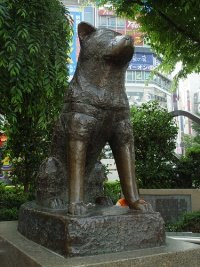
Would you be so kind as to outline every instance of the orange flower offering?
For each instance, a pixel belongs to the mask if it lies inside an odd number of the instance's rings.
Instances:
[[[118,206],[128,206],[127,201],[124,199],[126,198],[122,198],[118,200],[116,204]]]

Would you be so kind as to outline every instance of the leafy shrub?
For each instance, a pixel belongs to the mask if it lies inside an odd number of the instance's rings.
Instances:
[[[194,211],[196,212],[185,213],[179,221],[173,224],[168,224],[166,228],[167,231],[179,232],[180,231],[188,231],[196,233],[200,233],[200,211]]]
[[[175,188],[200,188],[200,147],[192,147],[186,150],[186,156],[182,157],[176,162],[175,167],[173,172],[172,185]]]
[[[105,195],[109,197],[110,197],[111,201],[112,199],[113,204],[117,204],[115,203],[120,199],[121,195],[121,186],[119,181],[116,181],[112,182],[106,182],[104,183],[104,187]]]
[[[18,211],[21,205],[27,201],[33,199],[33,195],[23,193],[23,187],[17,188],[9,186],[6,186],[1,183],[0,184],[0,221],[9,220],[14,220],[18,219]]]
[[[71,19],[68,12],[59,0],[36,0],[22,1],[4,0],[0,2],[0,42],[1,46],[0,63],[0,80],[1,88],[0,92],[1,106],[0,108],[6,118],[5,128],[8,139],[6,153],[9,153],[14,167],[12,173],[17,182],[23,184],[25,192],[29,191],[30,184],[34,186],[34,181],[41,161],[49,154],[52,127],[59,114],[63,102],[63,98],[68,82],[68,70],[66,66],[68,58],[68,53],[70,49],[70,41],[72,36],[71,25]]]
[[[4,208],[0,209],[0,221],[6,221],[17,220],[18,218],[18,210],[15,206],[14,208],[8,209],[9,208]]]
[[[16,207],[18,210],[22,204],[27,201],[27,196],[20,192],[21,193],[16,193],[10,192],[8,193],[7,193],[3,195],[3,199],[1,199],[1,201],[0,205],[3,205],[3,207],[11,208]]]
[[[139,188],[171,188],[171,178],[173,167],[174,150],[176,145],[177,128],[171,115],[165,110],[159,106],[157,102],[148,102],[138,107],[133,105],[131,108],[131,118],[135,143],[136,172],[136,176],[138,180]]]

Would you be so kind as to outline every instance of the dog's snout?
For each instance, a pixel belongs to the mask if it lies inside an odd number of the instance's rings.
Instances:
[[[126,41],[127,41],[131,43],[133,42],[133,38],[132,37],[127,35],[127,36],[124,37]]]

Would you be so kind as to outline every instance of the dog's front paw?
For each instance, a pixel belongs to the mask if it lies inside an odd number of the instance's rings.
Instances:
[[[131,209],[140,210],[144,212],[153,212],[153,209],[150,203],[147,202],[142,199],[140,199],[136,201],[131,204],[129,204],[129,208]]]
[[[68,213],[72,215],[82,215],[86,214],[88,209],[87,208],[86,204],[85,204],[82,202],[77,203],[73,202],[69,204],[68,209]]]

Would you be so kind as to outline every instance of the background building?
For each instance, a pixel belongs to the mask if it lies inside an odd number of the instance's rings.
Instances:
[[[151,71],[157,67],[160,63],[159,58],[153,53],[149,47],[145,46],[135,47],[135,52],[133,57],[129,65],[126,75],[126,89],[129,100],[130,105],[140,105],[145,102],[155,100],[159,102],[160,106],[168,110],[172,110],[172,95],[169,90],[171,85],[171,80],[165,76],[159,73],[152,75]]]
[[[174,93],[174,98],[173,96],[174,104],[174,109],[178,109],[187,111],[191,112],[195,114],[200,114],[200,75],[198,74],[193,73],[189,75],[188,75],[186,79],[181,79],[176,93]],[[194,136],[196,134],[192,127],[192,121],[186,117],[181,116],[177,118],[177,122],[179,127],[179,131],[177,141],[177,146],[176,153],[179,154],[184,154],[185,149],[184,148],[184,142],[183,144],[184,136],[185,134]]]

